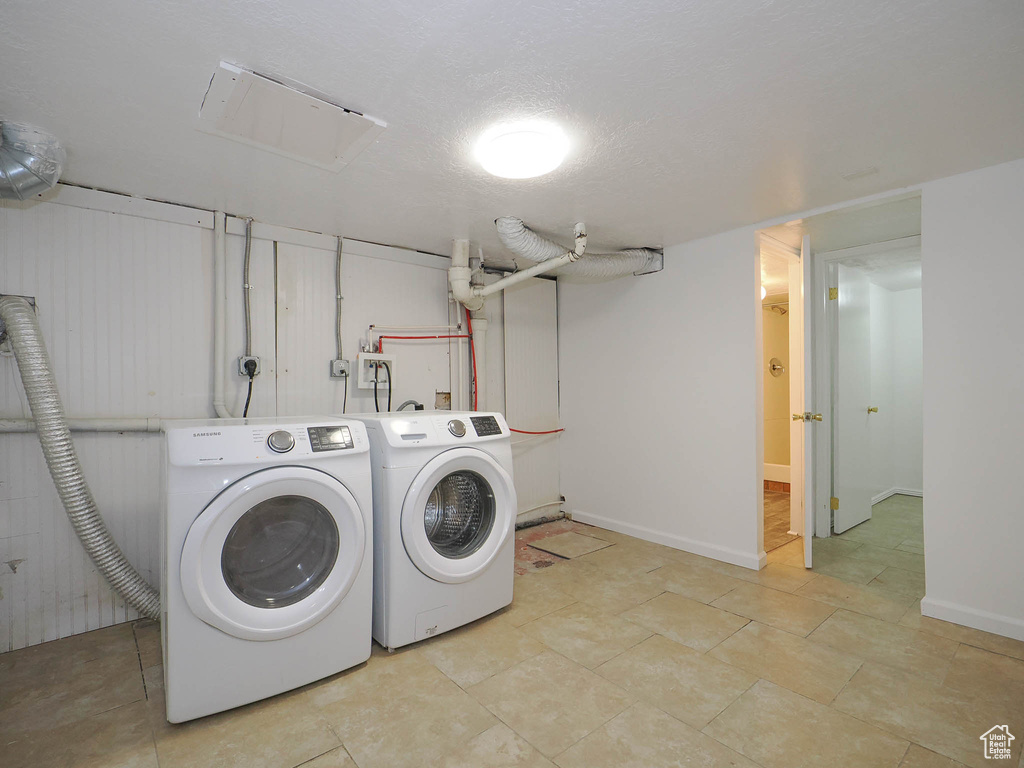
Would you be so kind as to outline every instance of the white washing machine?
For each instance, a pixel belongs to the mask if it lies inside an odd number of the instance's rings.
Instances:
[[[165,422],[164,505],[162,536],[162,632],[167,720],[181,722],[263,699],[336,673],[368,659],[371,645],[372,533],[371,475],[366,430],[361,423],[330,416],[305,419],[251,419]]]
[[[500,609],[512,602],[514,569],[514,535],[517,501],[513,484],[510,433],[501,413],[425,412],[353,415],[367,425],[373,469],[374,549],[373,638],[385,647],[395,648],[450,630]]]

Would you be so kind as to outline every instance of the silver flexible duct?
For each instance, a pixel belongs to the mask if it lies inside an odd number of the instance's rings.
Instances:
[[[588,250],[583,258],[555,270],[555,274],[588,279],[604,279],[657,270],[660,266],[663,257],[661,251],[645,248],[625,250],[610,254],[599,254]],[[495,222],[499,238],[505,247],[517,255],[535,262],[543,262],[566,254],[570,249],[541,236],[527,227],[522,220],[514,217],[501,217]]]
[[[0,121],[0,198],[23,200],[48,190],[55,186],[61,174],[67,155],[55,137],[28,125]]]
[[[112,587],[140,614],[153,619],[160,619],[160,594],[147,584],[129,562],[113,540],[100,515],[84,476],[71,438],[45,346],[33,308],[25,298],[14,296],[0,296],[0,317],[6,327],[47,465],[70,522],[90,558]]]

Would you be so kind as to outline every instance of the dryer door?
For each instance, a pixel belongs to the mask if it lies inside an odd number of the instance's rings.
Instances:
[[[473,448],[457,448],[438,455],[424,466],[410,486],[402,508],[402,535],[406,550],[415,565],[427,576],[444,583],[461,583],[472,579],[488,567],[514,532],[517,499],[511,477],[489,454]]]
[[[197,516],[186,535],[181,558],[181,585],[187,602],[194,614],[212,626],[234,636],[251,640],[275,640],[302,632],[324,618],[346,596],[359,571],[365,552],[365,531],[362,514],[354,497],[337,479],[323,472],[305,467],[276,467],[251,474],[226,488]]]

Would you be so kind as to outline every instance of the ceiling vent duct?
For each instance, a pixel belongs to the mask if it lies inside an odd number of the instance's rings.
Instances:
[[[53,188],[59,180],[66,157],[66,152],[54,136],[28,125],[2,121],[0,125],[0,198],[24,200]]]
[[[237,141],[333,172],[339,172],[358,154],[375,141],[386,126],[384,122],[341,107],[312,94],[303,86],[287,84],[221,61],[212,78],[200,110],[197,126],[199,130]]]

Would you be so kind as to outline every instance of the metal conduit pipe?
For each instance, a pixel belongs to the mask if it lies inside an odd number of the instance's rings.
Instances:
[[[64,415],[63,408],[34,310],[27,300],[21,297],[0,296],[0,317],[5,325],[35,423],[38,436],[49,471],[70,522],[88,555],[112,587],[140,614],[155,619],[160,618],[160,597],[158,592],[146,583],[126,558],[111,536],[99,513],[94,499],[84,477]]]
[[[109,418],[66,419],[66,424],[71,431],[94,432],[144,432],[155,433],[160,431],[161,425],[161,418],[152,417],[142,418]],[[0,433],[27,433],[36,431],[36,425],[34,421],[29,419],[0,419]]]

